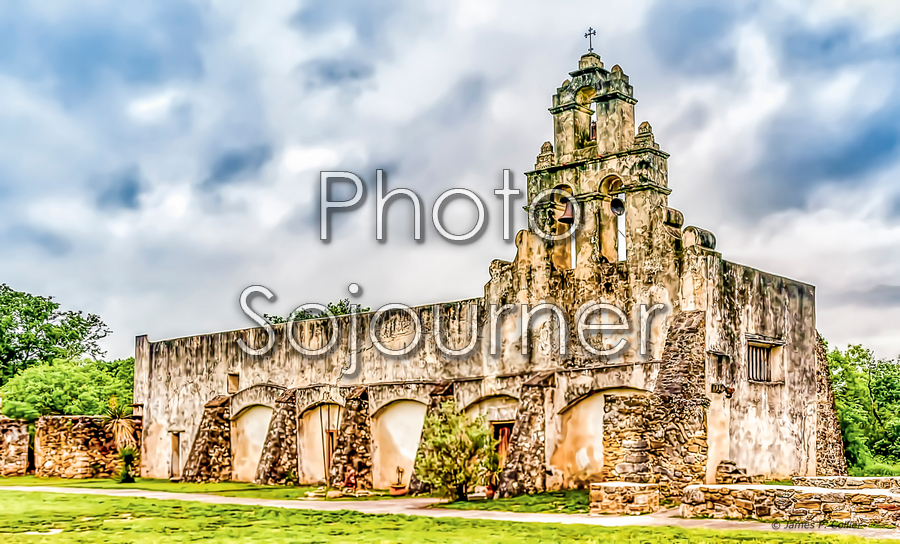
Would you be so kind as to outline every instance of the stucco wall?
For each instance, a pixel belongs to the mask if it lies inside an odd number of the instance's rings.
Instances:
[[[232,430],[233,480],[238,481],[250,482],[254,480],[273,411],[271,407],[260,405],[252,405],[232,418]]]
[[[414,461],[420,438],[427,405],[416,401],[400,400],[387,405],[374,415],[372,426],[373,450],[373,484],[376,489],[386,489],[398,481],[397,466],[402,469],[402,484],[407,485],[413,472]]]
[[[556,485],[563,488],[580,487],[592,481],[600,481],[603,461],[604,395],[609,394],[648,394],[647,391],[628,388],[610,388],[597,391],[573,403],[557,416],[559,431],[556,435],[556,441],[551,447],[550,468],[555,472],[559,472],[562,478]]]
[[[775,477],[815,474],[817,414],[816,375],[816,341],[813,286],[721,260],[721,299],[711,308],[713,315],[720,311],[721,319],[710,318],[722,349],[730,358],[729,376],[734,392],[728,402],[729,438],[727,458],[752,474],[764,474]],[[772,349],[781,379],[771,383],[752,382],[748,377],[748,334],[784,343]]]
[[[318,484],[327,480],[327,474],[326,465],[330,465],[331,459],[326,461],[324,440],[328,439],[322,434],[329,429],[339,429],[339,423],[341,408],[339,404],[327,403],[318,405],[302,413],[299,426],[299,441],[298,454],[300,458],[298,476],[301,484]]]

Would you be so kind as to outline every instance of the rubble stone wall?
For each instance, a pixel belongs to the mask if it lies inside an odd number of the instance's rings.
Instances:
[[[331,469],[330,477],[332,486],[340,489],[350,485],[347,468],[352,469],[354,484],[355,489],[371,489],[373,485],[372,442],[369,412],[369,402],[364,388],[360,388],[351,392],[344,406],[337,442],[330,465]]]
[[[874,477],[820,476],[815,477],[794,477],[792,480],[794,485],[799,486],[804,486],[837,489],[895,489],[900,490],[900,477],[896,476]]]
[[[826,346],[822,337],[818,336],[816,352],[817,425],[816,444],[816,474],[820,476],[846,476],[848,472],[841,431],[833,392],[830,380],[830,372],[828,367]]]
[[[773,486],[765,485],[692,485],[685,489],[680,514],[684,517],[702,517],[785,520],[803,522],[826,522],[830,521],[866,525],[886,525],[897,527],[900,520],[900,495],[881,489],[841,490],[812,487]]]
[[[545,491],[546,451],[545,424],[545,397],[548,385],[539,375],[535,380],[530,380],[523,385],[521,401],[511,435],[506,462],[501,475],[497,493],[500,498]]]
[[[701,310],[678,313],[674,318],[667,339],[660,372],[653,395],[638,395],[609,394],[604,397],[604,424],[603,437],[604,465],[600,476],[607,481],[620,481],[636,483],[658,483],[662,497],[680,497],[685,486],[704,481],[708,454],[706,410],[707,401],[704,391],[705,359],[705,314]]]
[[[183,480],[187,482],[215,482],[228,481],[232,479],[232,457],[230,407],[230,397],[226,395],[221,395],[208,402],[206,405],[183,472]]]
[[[590,514],[627,514],[631,515],[657,512],[660,508],[658,485],[620,482],[591,483],[590,494]]]
[[[14,420],[0,416],[0,476],[21,476],[27,474],[28,464],[28,456],[29,442],[28,423],[22,420]]]
[[[120,465],[118,450],[113,435],[104,429],[102,418],[98,416],[45,416],[38,419],[35,428],[35,476],[40,477],[81,478],[110,478],[118,472]],[[139,427],[136,435],[141,436]]]
[[[286,391],[276,400],[273,414],[270,422],[254,482],[265,485],[283,485],[296,481],[298,468],[297,409],[296,389],[291,389]]]

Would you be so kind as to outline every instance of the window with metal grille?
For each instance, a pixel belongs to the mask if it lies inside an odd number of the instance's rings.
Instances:
[[[748,372],[749,380],[767,382],[772,381],[772,366],[771,347],[767,346],[752,345],[748,345]]]

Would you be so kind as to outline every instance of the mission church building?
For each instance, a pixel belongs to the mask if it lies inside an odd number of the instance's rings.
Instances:
[[[815,287],[722,259],[712,232],[684,224],[682,212],[668,207],[667,153],[661,150],[647,121],[635,125],[633,88],[618,64],[607,70],[597,54],[587,53],[552,96],[553,142],[545,142],[527,179],[528,201],[548,189],[557,190],[530,210],[536,221],[516,236],[516,259],[489,263],[490,279],[478,298],[383,313],[374,325],[383,343],[394,350],[409,345],[420,332],[418,344],[403,356],[389,356],[374,348],[369,332],[375,313],[340,316],[336,324],[320,319],[160,341],[136,338],[134,403],[142,418],[141,476],[206,481],[227,480],[343,486],[353,479],[361,488],[422,487],[413,470],[425,415],[449,398],[470,415],[484,414],[497,436],[504,466],[499,492],[503,496],[611,481],[654,482],[670,497],[691,483],[712,482],[722,460],[768,478],[841,473],[846,470],[823,351],[815,326]],[[510,305],[555,305],[569,325],[578,322],[578,309],[592,300],[612,304],[628,315],[629,329],[621,334],[595,336],[586,345],[550,311],[535,316],[523,333],[521,306],[497,315],[490,309]],[[325,346],[335,332],[337,345],[323,356],[308,356],[293,348],[285,327],[293,327],[294,341],[314,349]],[[249,355],[238,344],[261,348],[273,334],[274,346],[264,355]],[[628,347],[610,356],[596,353],[626,337]],[[440,345],[461,349],[472,341],[475,347],[465,356],[450,356]],[[567,335],[569,349],[559,352],[558,337]],[[555,241],[540,233],[569,233]],[[500,344],[491,350],[494,333]]]

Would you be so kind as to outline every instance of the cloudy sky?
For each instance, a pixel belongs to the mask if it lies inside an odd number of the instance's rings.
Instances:
[[[253,325],[239,310],[238,295],[249,284],[264,284],[277,294],[276,301],[255,300],[258,311],[285,314],[300,303],[343,299],[352,281],[364,288],[357,302],[374,307],[391,301],[413,304],[480,296],[493,258],[512,259],[516,248],[502,240],[499,201],[492,194],[508,168],[521,188],[543,141],[551,139],[550,97],[586,49],[586,27],[598,28],[594,45],[607,67],[620,63],[636,89],[638,121],[648,120],[669,159],[671,205],[684,211],[686,222],[714,231],[725,258],[813,283],[818,287],[818,328],[834,346],[860,342],[886,357],[900,351],[900,3],[884,0],[743,3],[647,1],[536,2],[479,0],[448,2],[330,0],[131,2],[93,0],[45,3],[7,0],[0,4],[0,280],[19,290],[55,296],[65,307],[99,313],[115,332],[104,344],[110,356],[130,356],[138,333],[155,340]],[[318,240],[318,182],[320,170],[351,170],[373,186],[377,167],[385,170],[388,187],[411,187],[422,197],[427,213],[438,194],[452,187],[472,188],[488,204],[488,232],[472,245],[449,244],[429,224],[423,244],[413,241],[408,204],[392,206],[386,243],[375,242],[374,198],[336,220],[331,244]],[[470,206],[460,200],[446,208],[447,227],[465,232],[472,221]]]

